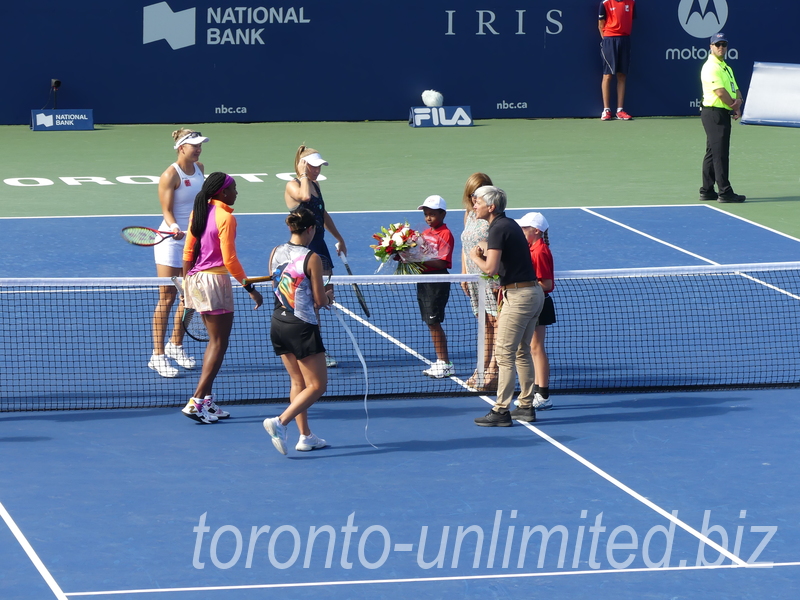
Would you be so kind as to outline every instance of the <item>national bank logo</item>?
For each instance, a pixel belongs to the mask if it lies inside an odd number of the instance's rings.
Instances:
[[[722,30],[728,18],[728,5],[726,0],[681,0],[678,9],[678,17],[682,27],[690,35],[697,38],[709,38],[716,33]]]
[[[160,3],[147,6],[143,8],[143,44],[165,40],[173,50],[195,45],[195,22],[196,8],[191,8],[174,13],[166,1]]]
[[[38,113],[35,115],[36,121],[36,126],[52,127],[54,123],[54,119],[53,115],[47,115],[43,113]]]

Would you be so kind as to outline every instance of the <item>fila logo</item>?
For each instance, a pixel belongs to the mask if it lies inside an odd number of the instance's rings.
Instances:
[[[472,120],[463,107],[456,107],[449,119],[446,110],[454,107],[413,107],[413,126],[417,127],[434,126],[472,126]]]
[[[147,6],[143,8],[143,45],[165,39],[173,50],[195,45],[195,17],[196,9],[192,8],[174,13],[166,1],[160,3]]]
[[[678,9],[678,18],[684,30],[693,37],[700,38],[708,38],[722,30],[726,23],[729,12],[727,0],[681,0]]]

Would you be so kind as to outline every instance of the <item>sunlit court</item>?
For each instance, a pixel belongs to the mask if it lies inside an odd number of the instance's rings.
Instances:
[[[441,2],[256,4],[77,0],[10,4],[4,12],[6,63],[0,118],[0,599],[13,600],[508,599],[588,600],[795,599],[800,588],[800,542],[797,390],[800,384],[800,66],[795,62],[800,3],[779,0],[761,11],[741,0],[486,2]]]
[[[238,173],[237,250],[250,276],[266,275],[269,250],[287,239],[283,190],[295,148],[304,141],[317,147],[331,164],[323,169],[326,202],[348,247],[352,279],[334,254],[335,308],[322,315],[322,338],[339,365],[329,370],[329,391],[308,415],[328,447],[304,453],[293,450],[298,430],[290,424],[288,458],[276,452],[260,422],[285,408],[289,379],[269,345],[269,308],[252,311],[245,294],[238,299],[230,348],[214,389],[219,403],[232,417],[206,426],[179,414],[196,383],[197,369],[167,380],[147,368],[152,310],[158,289],[151,249],[126,244],[119,231],[129,225],[157,226],[160,219],[155,180],[171,158],[170,125],[110,126],[91,132],[40,134],[9,127],[17,148],[4,163],[3,331],[2,477],[4,597],[255,598],[504,597],[616,598],[694,596],[791,598],[797,585],[795,410],[800,245],[794,221],[797,174],[787,157],[794,141],[790,129],[739,127],[736,142],[758,154],[735,162],[749,191],[747,203],[734,206],[696,203],[697,162],[685,142],[702,136],[697,119],[639,119],[610,134],[594,121],[487,121],[459,131],[421,132],[402,122],[193,125],[209,137],[202,156],[208,169]],[[469,173],[481,170],[507,191],[511,217],[535,210],[547,216],[556,271],[557,323],[548,328],[553,409],[506,429],[476,427],[472,420],[486,412],[494,396],[467,388],[480,352],[478,324],[458,283],[462,260],[456,250],[445,328],[456,374],[439,380],[421,374],[437,358],[410,285],[377,271],[372,234],[395,221],[425,228],[418,205],[431,193],[448,200],[447,222],[457,241],[463,228],[462,190]],[[598,182],[595,143],[613,143],[636,167],[618,183]],[[185,347],[200,359],[205,345],[187,338]],[[351,283],[356,282],[371,316],[362,307]],[[671,160],[659,160],[668,142]],[[665,140],[657,151],[647,140]]]

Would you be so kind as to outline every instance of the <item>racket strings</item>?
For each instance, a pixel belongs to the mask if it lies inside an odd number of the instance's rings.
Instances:
[[[124,227],[121,232],[122,237],[128,242],[135,245],[146,246],[151,246],[156,244],[173,235],[172,233],[161,232],[150,228],[138,226]]]

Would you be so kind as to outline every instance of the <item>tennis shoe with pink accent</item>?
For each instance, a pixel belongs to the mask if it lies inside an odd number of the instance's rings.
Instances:
[[[299,451],[309,451],[326,447],[328,445],[326,441],[312,433],[311,435],[307,436],[301,435],[295,449]]]
[[[195,398],[191,398],[185,407],[180,411],[186,416],[196,421],[206,424],[215,423],[218,419],[218,417],[210,413],[207,406],[206,401]]]
[[[601,121],[609,121],[614,119],[614,118],[610,110],[611,109],[604,109],[601,114]]]
[[[281,454],[286,455],[287,451],[286,443],[287,439],[287,427],[281,424],[279,417],[265,419],[263,425],[268,434],[270,435],[273,445]]]
[[[215,416],[219,419],[225,419],[230,417],[230,413],[224,410],[215,403],[214,394],[209,395],[205,396],[204,403],[207,408],[209,413]]]
[[[150,359],[148,366],[150,369],[154,370],[161,376],[167,378],[172,378],[177,377],[179,372],[178,369],[171,365],[165,354],[159,355],[153,354]]]
[[[196,361],[194,357],[187,355],[182,345],[175,345],[170,342],[168,342],[165,347],[165,355],[175,361],[180,366],[186,369],[194,369],[196,365]]]

